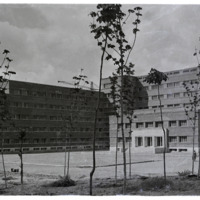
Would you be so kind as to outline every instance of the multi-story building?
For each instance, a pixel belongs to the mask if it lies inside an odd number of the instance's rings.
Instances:
[[[92,142],[94,126],[94,114],[97,102],[98,92],[87,90],[78,90],[74,88],[70,88],[16,81],[9,81],[7,93],[9,104],[9,109],[11,114],[12,120],[1,123],[0,132],[1,136],[0,141],[3,146],[5,153],[18,153],[21,141],[19,139],[19,132],[23,130],[26,134],[23,140],[23,150],[25,153],[32,152],[44,152],[65,151],[65,149],[73,151],[77,151],[92,150]],[[109,150],[109,113],[111,110],[110,104],[105,94],[102,92],[100,107],[98,114],[96,148],[98,150]]]
[[[183,85],[183,82],[187,83],[191,82],[195,83],[197,79],[198,67],[166,72],[168,80],[160,85],[160,96],[162,103],[163,119],[166,132],[166,145],[169,151],[174,151],[179,152],[192,150],[193,140],[193,126],[191,122],[185,114],[185,106],[189,105],[190,103],[186,90]],[[164,146],[163,141],[164,141],[161,120],[157,86],[143,81],[146,76],[131,77],[133,80],[133,87],[135,87],[138,92],[134,98],[136,98],[136,106],[134,111],[132,127],[132,134],[129,138],[129,129],[130,125],[128,120],[124,114],[124,117],[125,140],[128,149],[128,142],[132,141],[132,150],[136,152],[161,152]],[[116,143],[116,131],[117,129],[116,116],[110,116],[110,147],[115,149]],[[109,78],[105,78],[102,83],[103,90],[109,97],[111,83]],[[197,121],[195,131],[195,149],[197,149],[198,133],[198,119]],[[120,147],[122,147],[122,138],[121,133],[119,133],[118,142]],[[121,124],[117,125],[121,126]]]

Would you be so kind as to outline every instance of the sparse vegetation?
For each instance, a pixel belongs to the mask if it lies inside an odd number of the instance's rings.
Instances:
[[[59,180],[53,182],[48,185],[48,186],[55,187],[66,187],[75,186],[76,184],[76,182],[69,177],[71,176],[63,176],[65,177],[60,176]]]
[[[187,176],[191,174],[192,172],[189,170],[185,170],[181,172],[176,173],[180,176]]]

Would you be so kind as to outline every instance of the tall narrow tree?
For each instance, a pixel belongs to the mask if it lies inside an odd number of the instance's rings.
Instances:
[[[3,124],[11,118],[9,111],[8,105],[8,101],[6,93],[8,83],[10,79],[11,75],[16,74],[14,71],[9,71],[10,65],[11,61],[12,63],[12,59],[10,59],[8,55],[10,53],[6,48],[3,52],[4,58],[3,56],[3,60],[0,66],[1,71],[0,72],[0,116],[1,124]],[[4,134],[2,131],[2,136],[1,141],[2,139],[1,146],[1,151],[3,168],[4,174],[5,186],[7,189],[7,181],[5,165],[4,158],[4,152],[3,154],[4,148]]]
[[[195,149],[195,136],[197,121],[199,117],[199,111],[198,111],[200,104],[200,66],[198,56],[198,55],[200,52],[198,54],[197,49],[195,49],[195,53],[192,55],[196,57],[198,65],[197,68],[197,75],[196,80],[190,81],[185,81],[184,80],[183,85],[186,91],[186,96],[189,100],[189,102],[188,104],[184,104],[184,108],[187,119],[188,119],[192,126],[192,174],[194,174],[194,169],[195,155],[194,157]],[[198,177],[200,177],[200,134],[198,131],[198,146],[199,162],[198,173]]]
[[[151,72],[145,77],[144,81],[150,84],[154,84],[157,85],[158,98],[159,102],[160,114],[161,120],[161,124],[163,132],[163,140],[164,138],[163,147],[164,145],[163,152],[163,167],[165,183],[166,185],[166,157],[165,159],[166,151],[166,131],[164,127],[163,115],[162,108],[162,104],[160,96],[160,86],[163,81],[167,81],[168,78],[166,74],[157,70],[153,68],[149,71]]]
[[[128,15],[122,11],[120,4],[100,4],[96,7],[100,11],[90,13],[95,19],[96,17],[96,22],[100,24],[98,27],[94,23],[91,25],[93,34],[95,32],[95,37],[98,41],[98,45],[101,46],[102,51],[101,64],[100,70],[102,74],[102,71],[104,55],[107,54],[105,58],[107,60],[112,60],[117,67],[116,74],[119,78],[120,85],[119,89],[120,101],[119,99],[120,105],[120,119],[122,138],[123,160],[124,172],[123,193],[126,194],[126,151],[125,144],[124,121],[124,98],[123,100],[124,94],[124,87],[125,89],[124,80],[124,75],[128,73],[129,74],[133,74],[133,64],[131,63],[128,64],[130,54],[133,49],[135,45],[137,33],[139,31],[138,26],[140,22],[139,17],[143,15],[140,13],[141,7],[137,7],[133,9],[128,9]],[[129,18],[135,12],[136,18],[132,25],[134,25],[133,31],[134,37],[131,45],[128,44],[126,37],[125,30],[124,26]],[[91,175],[92,176],[94,172],[95,166],[93,162],[93,169]],[[100,75],[100,88],[101,84],[102,75]]]
[[[119,94],[117,88],[117,80],[118,78],[114,73],[112,77],[111,76],[109,77],[111,84],[110,90],[111,88],[111,90],[109,94],[113,108],[115,116],[117,121],[116,122],[116,145],[115,149],[116,147],[115,156],[115,183],[117,183],[117,173],[118,157],[118,143],[119,127],[119,116],[120,118],[119,111],[119,107],[120,109],[119,102]]]

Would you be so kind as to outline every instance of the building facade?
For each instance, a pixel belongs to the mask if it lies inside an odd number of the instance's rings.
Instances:
[[[190,104],[190,99],[183,85],[183,83],[195,84],[199,71],[197,67],[193,68],[189,68],[181,70],[170,71],[165,73],[168,77],[167,81],[162,83],[160,87],[160,96],[162,104],[164,127],[166,131],[166,142],[167,150],[171,152],[179,152],[192,151],[193,139],[193,125],[189,119],[185,112],[185,107]],[[164,141],[161,120],[157,86],[143,81],[146,76],[140,76],[131,78],[136,80],[133,85],[137,90],[138,92],[135,97],[137,101],[133,116],[132,131],[131,137],[129,137],[130,127],[129,121],[127,119],[125,114],[124,116],[124,124],[126,147],[128,148],[129,141],[131,141],[133,152],[152,152],[157,153],[162,152],[164,144],[163,143]],[[116,133],[117,125],[115,116],[110,116],[110,143],[111,149],[115,149],[116,143]],[[109,78],[105,78],[102,83],[103,91],[109,96],[111,84]],[[198,127],[199,121],[197,118],[196,122],[194,142],[196,151],[198,147]],[[119,148],[122,148],[122,140],[121,133],[119,133],[118,142]]]
[[[21,142],[19,139],[19,132],[23,130],[26,134],[22,142],[24,153],[50,152],[70,150],[71,151],[86,151],[92,149],[92,142],[94,127],[94,115],[97,102],[98,92],[87,90],[78,90],[74,88],[70,88],[16,81],[9,81],[7,94],[11,116],[11,120],[1,123],[1,144],[5,153],[18,153]],[[96,150],[109,150],[109,113],[111,110],[110,104],[105,94],[102,92],[100,107],[98,114],[97,125],[97,129]]]

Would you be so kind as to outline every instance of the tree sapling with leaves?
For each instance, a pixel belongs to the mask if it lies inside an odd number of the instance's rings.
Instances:
[[[123,193],[126,194],[126,162],[125,141],[124,130],[123,126],[124,122],[124,110],[123,106],[124,102],[124,82],[123,84],[125,74],[132,74],[133,64],[131,63],[128,64],[130,54],[132,50],[135,45],[137,33],[139,31],[138,26],[140,22],[139,17],[143,15],[139,12],[143,9],[141,7],[137,7],[133,9],[128,9],[128,15],[122,11],[120,4],[101,4],[97,5],[98,12],[92,12],[91,15],[93,18],[93,22],[91,26],[92,30],[91,32],[95,34],[94,38],[98,40],[98,46],[100,46],[102,51],[101,61],[100,68],[100,77],[99,92],[101,92],[101,87],[102,71],[104,56],[106,54],[105,60],[112,60],[115,66],[117,66],[116,73],[117,76],[120,77],[120,86],[119,90],[120,98],[120,110],[121,128],[123,144],[123,158],[124,174]],[[132,45],[129,45],[126,38],[125,29],[124,25],[127,24],[128,18],[134,13],[136,17],[135,21],[132,23],[134,27],[133,30],[134,37],[133,40]],[[95,168],[95,156],[93,156],[93,169],[91,173],[90,180],[90,195],[91,193],[92,178]],[[98,112],[98,105],[96,111]],[[98,22],[99,26],[96,25]],[[95,139],[94,142],[95,145]]]
[[[165,156],[166,152],[166,131],[164,127],[163,115],[162,108],[162,104],[160,96],[160,86],[163,81],[167,81],[168,78],[166,74],[157,70],[153,68],[149,71],[151,72],[145,77],[144,82],[148,82],[146,83],[157,85],[158,96],[160,112],[161,122],[161,124],[163,132],[164,145],[163,152],[163,166],[164,174],[165,184],[166,182],[166,160]]]

